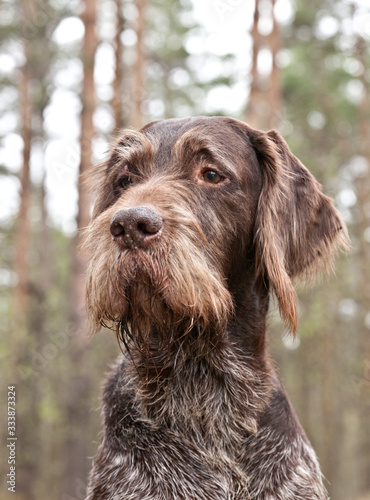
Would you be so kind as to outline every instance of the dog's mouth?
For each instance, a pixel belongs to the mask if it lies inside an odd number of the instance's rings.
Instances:
[[[115,284],[117,293],[124,296],[128,300],[139,307],[144,302],[155,300],[164,299],[165,292],[168,287],[168,277],[163,262],[167,260],[163,252],[159,249],[153,251],[153,249],[134,248],[120,251],[116,254],[115,272],[116,274]]]
[[[93,331],[97,331],[101,325],[114,329],[118,328],[120,335],[126,331],[120,327],[125,324],[132,337],[126,334],[127,342],[132,343],[142,350],[158,351],[167,350],[188,338],[196,339],[207,330],[215,335],[223,329],[233,309],[232,299],[222,275],[222,271],[215,266],[207,252],[206,242],[200,237],[196,222],[186,223],[183,219],[167,218],[165,225],[159,216],[145,210],[136,209],[133,213],[125,211],[117,221],[112,219],[109,237],[104,232],[96,242],[96,235],[104,221],[106,231],[106,218],[98,219],[91,224],[87,237],[87,244],[91,252],[87,273],[87,309]],[[131,218],[136,221],[140,218],[140,223],[130,230]],[[122,234],[131,236],[130,240],[122,241]],[[141,233],[136,235],[136,229]],[[145,224],[144,231],[141,223]]]
[[[167,364],[167,358],[172,350],[177,352],[190,337],[190,343],[195,343],[197,338],[203,334],[202,319],[193,317],[193,311],[185,310],[177,305],[176,307],[167,300],[164,286],[153,280],[153,276],[148,273],[148,269],[133,266],[136,272],[131,272],[131,281],[126,284],[124,293],[126,306],[121,319],[117,326],[117,337],[130,353],[133,349],[139,352],[149,361],[158,368]]]
[[[159,256],[155,252],[148,253],[141,249],[133,250],[127,251],[120,259],[120,264],[118,268],[117,293],[121,295],[125,298],[127,305],[127,316],[142,317],[152,318],[159,328],[172,322],[177,322],[181,319],[195,315],[191,305],[185,304],[184,300],[180,301],[174,294],[174,286],[164,263],[169,260],[163,255]]]
[[[117,269],[116,292],[122,299],[121,319],[116,323],[116,331],[118,339],[126,347],[129,352],[133,349],[139,351],[149,360],[155,361],[157,367],[167,362],[162,357],[167,356],[174,350],[174,359],[179,349],[198,349],[204,344],[207,337],[206,327],[211,323],[210,317],[211,311],[207,311],[208,316],[201,313],[194,303],[186,303],[186,297],[178,294],[179,283],[170,274],[171,265],[167,265],[170,259],[164,250],[150,251],[142,249],[129,249],[119,253],[117,259]]]

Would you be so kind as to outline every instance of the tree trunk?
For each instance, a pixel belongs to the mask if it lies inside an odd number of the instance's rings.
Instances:
[[[357,186],[357,197],[360,216],[359,225],[359,259],[360,273],[359,292],[360,314],[360,348],[363,358],[362,372],[361,376],[363,383],[360,387],[362,395],[360,406],[360,425],[361,433],[359,447],[359,464],[361,488],[362,492],[370,492],[369,464],[370,448],[369,426],[370,404],[370,336],[366,318],[369,313],[370,295],[370,243],[363,237],[370,226],[369,202],[370,196],[370,175],[368,171],[365,176],[358,179]],[[357,42],[357,56],[364,69],[361,79],[365,89],[362,101],[359,106],[358,125],[360,144],[360,153],[367,161],[368,168],[370,165],[370,145],[369,141],[370,133],[370,101],[365,71],[367,67],[367,46],[363,39],[359,38]]]
[[[115,77],[113,83],[113,87],[114,95],[112,101],[112,106],[114,117],[115,132],[118,133],[124,126],[123,101],[122,95],[123,91],[123,46],[121,40],[121,35],[124,30],[124,19],[122,9],[122,0],[115,0],[116,10],[116,29],[114,45],[115,49]]]
[[[260,0],[255,0],[255,7],[252,31],[251,33],[253,46],[252,53],[251,82],[250,93],[246,113],[246,121],[253,127],[262,129],[276,127],[278,123],[282,99],[282,88],[280,71],[276,63],[277,55],[281,45],[281,39],[279,27],[274,14],[275,0],[270,0],[271,8],[271,16],[273,27],[271,32],[267,37],[260,34],[258,27],[260,16],[259,8],[260,6]],[[259,73],[258,66],[258,57],[262,48],[269,48],[272,58],[272,64],[271,73],[265,76]]]
[[[18,217],[15,232],[15,251],[16,253],[14,266],[18,279],[14,291],[14,317],[17,324],[17,331],[26,329],[26,318],[28,302],[28,284],[30,237],[30,225],[28,215],[31,193],[30,168],[30,163],[32,132],[31,126],[32,114],[32,110],[30,90],[31,71],[30,52],[30,42],[25,36],[23,39],[25,62],[22,68],[20,86],[20,108],[21,134],[23,141],[23,161],[20,176],[20,201]],[[22,3],[22,14],[25,20],[30,16],[32,8],[32,4],[25,0]]]
[[[280,70],[276,62],[278,53],[281,47],[281,38],[279,26],[276,20],[274,9],[276,0],[272,0],[271,8],[272,12],[271,12],[273,23],[273,28],[270,37],[270,44],[272,56],[272,63],[271,82],[269,94],[269,128],[277,127],[279,123],[280,114],[282,106],[282,86]]]
[[[96,0],[85,0],[82,18],[85,28],[85,32],[83,44],[82,55],[84,71],[83,79],[82,102],[81,124],[80,145],[81,152],[78,183],[78,196],[77,231],[74,243],[74,255],[73,284],[72,319],[78,336],[83,339],[86,335],[86,315],[85,311],[84,274],[86,262],[86,257],[80,248],[82,230],[87,226],[90,220],[90,202],[87,188],[84,182],[84,176],[89,167],[91,167],[92,157],[92,142],[94,134],[93,116],[95,105],[94,66],[95,54],[97,42],[95,30],[96,14]]]
[[[138,13],[137,16],[137,23],[136,32],[137,36],[136,53],[136,58],[133,69],[133,86],[131,94],[132,96],[132,112],[131,125],[136,129],[140,128],[144,125],[143,112],[142,108],[144,97],[144,73],[145,57],[144,38],[145,20],[146,0],[137,0],[136,5]]]
[[[91,409],[91,375],[89,371],[90,361],[90,350],[87,344],[88,336],[87,321],[85,307],[85,292],[84,275],[86,264],[86,255],[80,248],[82,231],[88,224],[90,220],[90,202],[86,185],[84,181],[84,175],[91,165],[92,159],[92,142],[94,134],[93,117],[95,106],[94,65],[97,40],[95,31],[96,15],[96,0],[84,0],[82,18],[85,28],[85,32],[82,51],[82,58],[84,70],[82,95],[81,129],[80,142],[81,154],[78,183],[78,199],[77,230],[73,247],[73,263],[71,317],[75,334],[71,340],[69,354],[69,363],[65,375],[66,387],[65,416],[66,420],[69,424],[69,430],[65,445],[66,468],[65,473],[65,496],[75,498],[78,481],[86,484],[88,471],[90,466],[88,455],[89,444],[87,440],[88,432],[82,434],[81,429],[86,427],[86,419]]]
[[[258,30],[259,14],[259,0],[255,0],[255,6],[252,31],[251,33],[253,46],[252,51],[252,58],[251,77],[250,92],[246,112],[246,121],[252,126],[258,128],[260,127],[260,119],[259,117],[258,106],[260,98],[260,79],[257,66],[258,56],[261,46],[261,37]]]
[[[32,128],[32,116],[33,110],[31,90],[31,81],[33,76],[32,59],[33,53],[31,43],[24,30],[22,34],[22,39],[25,61],[21,70],[20,87],[20,124],[23,143],[23,159],[20,174],[20,200],[18,216],[15,231],[15,249],[16,253],[14,267],[18,278],[13,297],[14,339],[11,355],[10,373],[8,373],[14,383],[20,382],[17,366],[26,363],[29,352],[30,338],[30,276],[29,259],[31,244],[31,230],[29,216],[29,212],[31,201],[32,188],[30,176],[30,162],[33,133]],[[30,485],[38,471],[37,463],[30,461],[26,458],[22,473],[17,484],[17,491],[21,497],[28,494],[30,500],[35,499],[34,494]],[[30,393],[25,394],[23,398],[19,398],[17,405],[20,415],[26,410],[30,421],[36,424],[35,432],[37,433],[38,427],[35,420],[36,406],[35,390]],[[28,457],[33,444],[33,438],[29,429],[19,426],[17,433],[24,450],[24,456]],[[33,1],[21,0],[21,12],[23,27],[27,25],[27,20],[32,19],[35,7]],[[20,395],[25,385],[18,383],[18,395]]]

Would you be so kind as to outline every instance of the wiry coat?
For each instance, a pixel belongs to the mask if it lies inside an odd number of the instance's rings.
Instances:
[[[91,474],[87,500],[322,500],[327,499],[315,454],[297,419],[266,352],[266,321],[270,292],[275,291],[283,319],[294,333],[297,326],[296,304],[292,278],[315,272],[320,262],[327,266],[335,246],[346,244],[346,232],[340,217],[311,174],[290,152],[285,142],[276,132],[263,133],[235,120],[217,117],[153,122],[139,132],[127,132],[118,139],[106,164],[102,165],[95,176],[96,201],[93,220],[87,230],[85,247],[90,256],[87,278],[87,310],[95,331],[101,324],[114,326],[120,339],[127,349],[106,383],[103,402],[105,431]]]

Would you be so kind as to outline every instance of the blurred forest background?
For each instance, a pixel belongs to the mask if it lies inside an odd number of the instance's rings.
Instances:
[[[336,274],[307,291],[300,291],[300,333],[294,342],[286,335],[276,313],[271,312],[270,347],[295,408],[319,456],[331,496],[336,500],[364,500],[370,498],[370,109],[370,6],[368,0],[192,0],[2,0],[0,4],[0,211],[1,242],[0,275],[1,450],[1,498],[83,500],[87,476],[100,437],[100,386],[105,374],[119,352],[113,333],[104,330],[89,342],[83,307],[83,283],[84,255],[76,252],[80,229],[88,223],[90,213],[87,193],[78,178],[90,165],[102,161],[109,142],[122,127],[139,127],[149,120],[203,114],[228,114],[261,129],[278,128],[292,149],[324,186],[324,191],[333,197],[349,228],[353,248],[351,254],[336,259]],[[16,494],[7,493],[6,402],[7,385],[17,385],[17,445]]]

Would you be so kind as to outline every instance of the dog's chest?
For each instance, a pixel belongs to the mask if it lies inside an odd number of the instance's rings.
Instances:
[[[248,416],[245,412],[246,405],[253,394],[247,392],[240,401],[241,381],[229,387],[230,381],[211,372],[204,366],[188,366],[186,371],[169,380],[155,392],[149,394],[144,388],[137,385],[137,380],[132,371],[124,366],[119,366],[109,380],[104,393],[105,436],[101,449],[110,450],[109,475],[114,474],[123,479],[143,469],[154,483],[163,479],[170,492],[176,490],[179,495],[167,498],[192,498],[188,492],[197,485],[196,498],[200,500],[245,500],[247,489],[247,475],[240,465],[246,441],[256,426],[255,415]],[[189,474],[192,469],[192,476],[183,481]],[[147,456],[153,457],[149,464]]]

